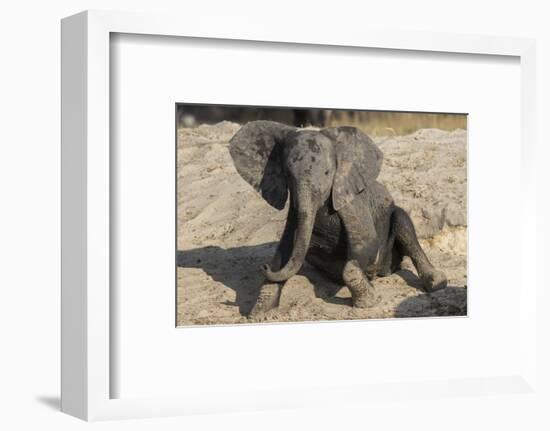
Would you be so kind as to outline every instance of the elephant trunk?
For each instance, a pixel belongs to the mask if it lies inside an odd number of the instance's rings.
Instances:
[[[267,279],[272,282],[282,282],[287,280],[298,272],[303,265],[309,246],[313,229],[315,214],[314,207],[308,192],[298,194],[297,204],[298,208],[297,215],[297,226],[295,238],[291,256],[285,266],[278,271],[272,272],[270,267],[266,264],[262,268]]]

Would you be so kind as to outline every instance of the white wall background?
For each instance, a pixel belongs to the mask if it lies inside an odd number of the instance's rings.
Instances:
[[[550,183],[549,173],[544,164],[549,160],[550,76],[550,27],[545,2],[533,0],[504,2],[472,0],[450,1],[435,0],[323,1],[202,1],[60,0],[53,2],[22,0],[0,6],[0,203],[0,429],[25,429],[36,426],[59,430],[83,428],[86,424],[58,412],[59,395],[60,213],[60,132],[60,18],[90,8],[197,14],[207,25],[213,14],[243,25],[249,20],[280,20],[282,32],[287,26],[306,25],[311,20],[326,22],[328,32],[342,28],[378,28],[536,37],[538,45],[538,180],[541,203],[539,210],[539,263],[542,272],[548,252],[542,248],[543,239],[548,239],[548,230],[540,220],[549,220],[548,194],[544,186]],[[298,429],[432,429],[461,430],[488,427],[492,429],[549,429],[544,406],[533,403],[530,397],[510,397],[483,399],[458,399],[452,403],[437,402],[391,403],[368,408],[353,406],[331,410],[305,410],[192,417],[95,424],[102,429],[200,429],[217,430],[254,428],[263,430]],[[539,297],[541,325],[549,329],[549,318],[543,314],[549,295],[543,291]],[[540,363],[550,364],[548,342],[540,345]],[[542,273],[539,281],[547,284]]]

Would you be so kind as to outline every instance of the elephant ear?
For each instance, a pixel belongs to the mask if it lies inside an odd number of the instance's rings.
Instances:
[[[336,172],[332,190],[332,198],[334,210],[339,210],[354,199],[356,195],[369,188],[376,179],[381,171],[383,156],[382,152],[366,134],[354,127],[337,127],[324,129],[321,132],[333,141],[336,155]]]
[[[231,138],[229,147],[230,153],[237,171],[270,205],[280,210],[284,208],[288,194],[288,188],[282,165],[282,152],[285,136],[296,128],[279,123],[270,121],[254,121],[246,124]]]

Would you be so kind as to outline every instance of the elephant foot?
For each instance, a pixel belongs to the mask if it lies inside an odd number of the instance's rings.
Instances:
[[[373,287],[355,261],[346,262],[343,273],[343,278],[346,285],[350,291],[352,298],[352,303],[355,308],[369,308],[377,305],[380,301],[380,296],[376,295]]]
[[[277,307],[279,303],[281,289],[278,283],[272,283],[270,284],[266,284],[261,287],[259,295],[256,303],[251,310],[248,315],[249,318],[257,318],[263,315],[269,311]]]
[[[352,292],[352,301],[353,307],[358,308],[371,308],[375,306],[380,302],[381,298],[380,296],[375,294],[373,291],[372,285],[364,291],[358,292]]]
[[[430,293],[439,290],[443,289],[447,287],[447,280],[446,276],[441,270],[435,270],[427,274],[423,274],[420,279],[425,290]]]
[[[366,277],[367,275],[368,280],[372,280],[371,281],[376,279],[379,271],[377,266],[373,264],[373,265],[368,266],[366,270],[365,271]]]

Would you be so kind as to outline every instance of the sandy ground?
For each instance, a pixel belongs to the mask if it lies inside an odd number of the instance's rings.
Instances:
[[[352,307],[348,289],[332,282],[306,263],[298,275],[290,279],[283,288],[279,308],[255,320],[246,317],[256,300],[263,278],[259,269],[260,265],[270,261],[285,223],[286,210],[278,211],[269,206],[235,171],[228,149],[228,141],[239,128],[238,124],[224,122],[211,126],[204,125],[193,129],[179,129],[178,134],[178,150],[177,325],[204,324],[252,323],[258,321],[275,321],[279,322],[330,319],[354,319],[462,315],[466,314],[467,241],[466,194],[466,133],[463,129],[450,132],[425,128],[407,136],[386,137],[375,140],[384,153],[384,162],[380,180],[387,185],[397,204],[406,209],[413,219],[423,246],[432,263],[445,272],[449,280],[448,288],[428,295],[420,289],[414,268],[408,259],[404,261],[402,270],[388,277],[376,279],[373,284],[381,300],[377,307],[359,310]]]

